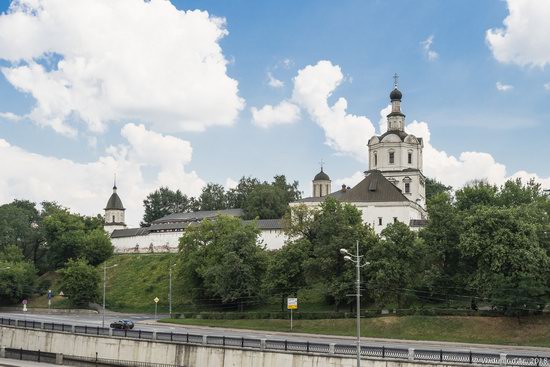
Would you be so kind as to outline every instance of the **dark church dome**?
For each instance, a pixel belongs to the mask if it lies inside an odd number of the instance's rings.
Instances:
[[[117,193],[117,190],[116,183],[113,188],[113,192],[109,199],[105,208],[105,210],[125,210],[125,209],[120,198]]]
[[[401,100],[402,96],[402,93],[395,87],[390,94],[390,98],[392,101],[395,100]]]
[[[314,181],[323,180],[331,181],[328,175],[324,172],[322,168],[321,167],[321,171],[314,177]]]

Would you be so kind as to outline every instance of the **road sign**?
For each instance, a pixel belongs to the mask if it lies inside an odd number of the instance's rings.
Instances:
[[[154,300],[155,303],[157,303],[161,300],[157,297],[155,297]]]
[[[60,294],[58,295],[63,297],[64,295],[63,291],[61,291],[58,293]]]
[[[296,298],[287,298],[287,309],[292,310],[298,309],[298,299]]]
[[[49,291],[48,289],[48,295],[47,293],[48,299],[49,300],[51,300],[53,295],[51,288]]]
[[[25,298],[22,302],[23,305],[26,305],[28,302]]]

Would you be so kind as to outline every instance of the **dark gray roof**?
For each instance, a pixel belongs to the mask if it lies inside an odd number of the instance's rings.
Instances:
[[[410,227],[424,227],[426,226],[428,221],[425,219],[411,219],[410,222]]]
[[[330,180],[329,176],[324,172],[322,168],[321,167],[321,171],[315,176],[313,181],[322,180]]]
[[[351,189],[346,191],[340,198],[341,201],[350,202],[398,202],[409,201],[397,187],[386,179],[380,172],[372,169],[362,181]]]
[[[111,235],[111,238],[115,238],[128,237],[145,235],[149,233],[149,232],[148,228],[131,228],[129,229],[118,229],[113,231]]]
[[[161,218],[153,221],[154,224],[158,223],[175,222],[189,222],[198,221],[202,220],[206,218],[213,218],[219,215],[224,215],[240,217],[244,214],[242,209],[223,209],[225,210],[207,211],[187,212],[170,214],[170,215]]]
[[[111,238],[118,238],[148,235],[150,233],[172,231],[182,231],[189,226],[198,225],[196,222],[174,222],[172,223],[168,222],[164,223],[153,224],[149,227],[140,228],[122,229],[114,230],[111,235]],[[260,220],[255,220],[259,229],[263,230],[278,229],[282,229],[283,227],[282,219],[264,219]],[[247,220],[243,223],[253,223],[253,220]]]
[[[379,140],[382,141],[382,139],[388,135],[393,134],[398,136],[403,142],[408,135],[405,131],[397,130],[389,130],[383,134],[379,137]]]
[[[105,210],[125,210],[123,206],[122,202],[115,190],[110,197],[106,205]]]
[[[338,191],[331,193],[328,195],[321,197],[309,197],[300,199],[294,202],[300,203],[311,202],[320,202],[324,201],[327,197],[332,197],[338,199],[343,195],[343,191],[339,190]]]
[[[282,219],[258,219],[257,221],[256,219],[257,227],[260,229],[266,230],[273,229],[282,229],[283,227],[283,223]],[[252,221],[243,221],[246,223],[250,223],[254,221]]]

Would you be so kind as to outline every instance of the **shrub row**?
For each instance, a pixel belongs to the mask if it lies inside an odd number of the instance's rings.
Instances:
[[[476,311],[468,309],[449,309],[427,308],[386,310],[384,312],[380,309],[374,310],[368,310],[361,312],[361,317],[374,317],[388,315],[406,316],[413,315],[436,316],[498,316],[503,314],[497,311],[489,310]],[[184,313],[177,313],[172,315],[173,318],[183,318],[206,319],[216,320],[261,319],[290,319],[290,312],[186,312]],[[293,319],[298,320],[339,319],[354,318],[356,313],[350,312],[298,312],[293,312]]]

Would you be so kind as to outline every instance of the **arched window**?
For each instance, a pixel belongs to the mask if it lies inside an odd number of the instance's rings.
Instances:
[[[377,154],[378,153],[374,152],[374,166],[377,166]]]
[[[407,182],[405,184],[405,193],[410,193],[410,184],[411,183]]]
[[[392,151],[390,151],[389,154],[389,164],[394,164],[395,158],[394,160],[395,156],[395,153]]]
[[[408,152],[408,164],[412,164],[412,152]]]
[[[115,215],[113,215],[112,218],[112,223],[115,223],[116,222],[115,217]]]

